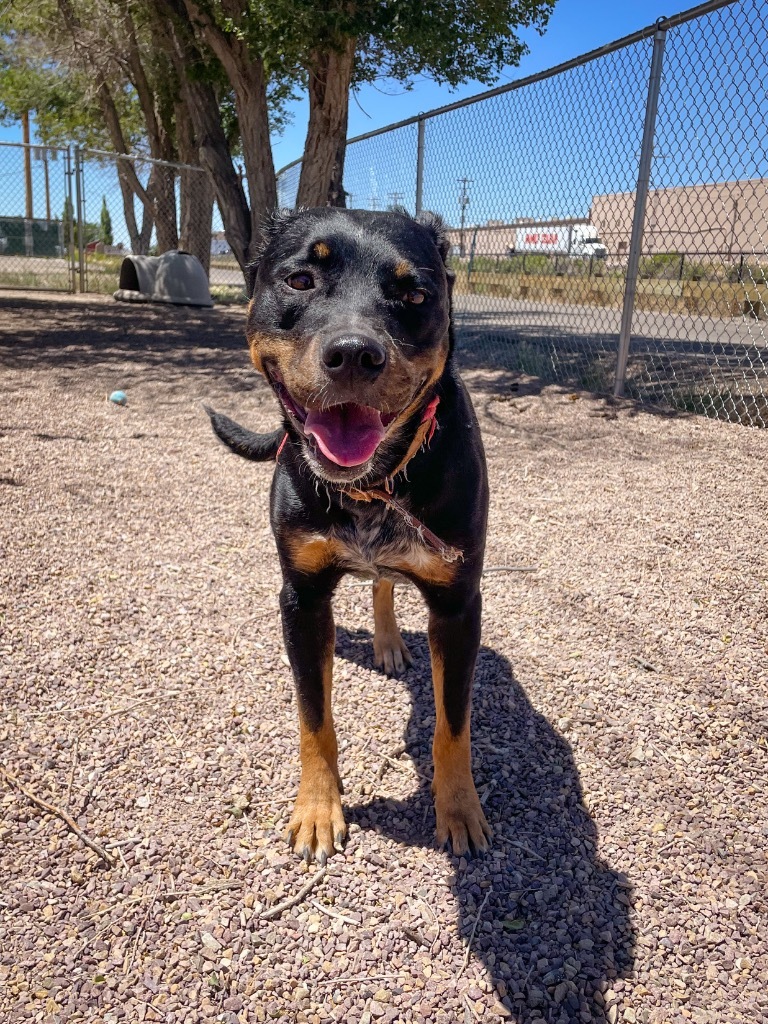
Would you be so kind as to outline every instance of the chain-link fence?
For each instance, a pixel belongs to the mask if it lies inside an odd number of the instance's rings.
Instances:
[[[439,212],[447,223],[456,278],[455,307],[459,353],[464,364],[513,368],[589,390],[608,391],[759,426],[768,426],[768,35],[768,6],[761,0],[713,0],[561,66],[349,141],[343,182],[348,207],[378,210],[396,207]],[[0,287],[47,288],[112,292],[123,256],[182,248],[197,255],[208,271],[215,299],[243,297],[243,275],[229,249],[208,177],[200,168],[98,152],[2,143],[0,157]],[[296,161],[278,174],[279,203],[294,206],[301,165]]]
[[[758,426],[768,426],[768,230],[768,7],[760,0],[715,0],[554,69],[350,141],[343,180],[348,206],[379,210],[395,206],[440,212],[448,225],[456,277],[455,308],[459,352],[464,365],[500,365],[590,390],[607,391]],[[279,174],[280,202],[293,206],[301,165],[292,164]]]
[[[70,290],[73,286],[74,264],[73,236],[72,159],[68,149],[17,144],[0,143],[0,288]]]
[[[208,273],[212,292],[217,299],[243,297],[244,277],[227,243],[209,177],[202,168],[183,164],[88,150],[76,150],[74,158],[82,242],[78,256],[79,290],[110,293],[115,290],[121,263],[126,254],[151,255],[177,249],[194,254]]]
[[[121,265],[126,255],[152,255],[178,248],[196,255],[208,274],[215,299],[244,299],[244,276],[227,243],[210,180],[203,168],[133,156],[73,148],[63,149],[2,142],[0,154],[0,288],[63,290],[111,294],[117,289]]]

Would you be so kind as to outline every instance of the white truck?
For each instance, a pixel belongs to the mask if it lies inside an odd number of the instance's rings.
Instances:
[[[594,225],[585,222],[562,225],[541,223],[517,227],[515,231],[515,244],[510,249],[510,255],[534,253],[558,256],[606,258],[607,249],[600,239]]]

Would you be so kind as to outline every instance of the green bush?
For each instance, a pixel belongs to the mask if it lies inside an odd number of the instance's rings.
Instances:
[[[727,276],[727,280],[732,283],[738,283],[741,275],[741,283],[748,285],[757,285],[768,284],[768,266],[764,266],[757,264],[744,263],[741,268],[737,265],[729,269]]]
[[[641,258],[639,272],[641,277],[646,278],[665,280],[679,279],[682,254],[676,253],[663,253]]]

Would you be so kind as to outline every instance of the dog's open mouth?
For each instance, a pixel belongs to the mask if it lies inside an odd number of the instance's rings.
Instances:
[[[355,467],[369,461],[386,434],[386,427],[393,417],[382,413],[373,408],[352,403],[345,403],[322,410],[308,410],[304,425],[304,433],[314,438],[321,452],[331,461],[342,467]]]
[[[272,376],[272,383],[283,405],[306,436],[311,439],[325,458],[344,469],[363,465],[372,457],[386,434],[386,429],[396,417],[397,413],[384,413],[374,408],[350,402],[338,404],[319,409],[304,408],[295,401],[279,378]]]

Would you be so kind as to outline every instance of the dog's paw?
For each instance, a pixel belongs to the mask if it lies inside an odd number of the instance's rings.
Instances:
[[[294,852],[308,863],[315,859],[322,867],[335,850],[342,850],[347,831],[339,796],[340,784],[331,771],[308,774],[303,773],[296,802],[287,830],[286,837]]]
[[[374,659],[376,667],[383,669],[386,675],[395,675],[404,672],[406,667],[412,665],[412,659],[409,651],[397,630],[393,633],[375,634],[373,642],[374,652]]]
[[[470,783],[470,787],[463,786],[452,792],[435,791],[436,829],[438,846],[443,847],[449,844],[454,854],[460,856],[469,852],[473,854],[486,851],[492,830],[486,819],[474,785]]]

